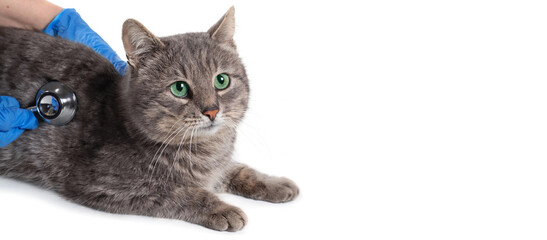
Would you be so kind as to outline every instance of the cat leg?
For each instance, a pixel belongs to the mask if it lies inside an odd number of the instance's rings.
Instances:
[[[266,201],[275,203],[279,203],[291,201],[299,194],[299,190],[296,184],[292,181],[286,178],[269,176],[259,172],[247,166],[238,164],[231,169],[224,182],[225,186],[224,187],[226,191],[234,194],[253,199]]]
[[[181,201],[185,203],[183,220],[201,225],[214,230],[223,231],[237,231],[242,229],[247,223],[247,216],[242,210],[234,206],[228,204],[222,201],[214,194],[203,189],[188,189],[178,194],[180,196],[185,200]]]
[[[116,192],[108,191],[91,194],[80,195],[77,199],[73,199],[74,201],[92,208],[108,212],[120,214],[131,214],[165,218],[177,219],[201,225],[208,228],[220,231],[237,231],[242,229],[246,225],[247,219],[246,214],[240,209],[223,202],[214,194],[206,190],[199,188],[178,188],[168,193],[160,193],[136,194],[124,192]]]

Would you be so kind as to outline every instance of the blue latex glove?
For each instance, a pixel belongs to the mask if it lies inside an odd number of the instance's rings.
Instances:
[[[0,96],[0,147],[4,147],[13,141],[23,133],[27,129],[33,129],[38,126],[38,122],[35,116],[30,110],[22,109],[16,99],[12,97],[4,96]]]
[[[57,36],[68,40],[86,45],[110,61],[121,75],[124,75],[127,65],[126,61],[122,61],[113,49],[95,32],[94,32],[74,9],[63,9],[42,32],[52,36]]]

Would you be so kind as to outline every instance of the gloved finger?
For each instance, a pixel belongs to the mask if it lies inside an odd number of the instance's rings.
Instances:
[[[7,108],[19,108],[20,106],[19,102],[14,98],[9,96],[0,96],[0,108],[4,107]]]
[[[88,25],[81,17],[75,9],[63,9],[48,25],[43,31],[45,33],[52,36],[57,36],[68,40],[86,45],[110,61],[118,72],[122,75],[124,75],[127,65],[125,61],[122,61],[115,51],[94,31]]]
[[[125,73],[127,68],[127,62],[120,60],[114,61],[116,60],[110,60],[112,59],[108,58],[113,64],[115,68],[122,76],[126,74]]]
[[[11,127],[15,128],[28,129],[28,130],[37,128],[38,126],[38,121],[32,111],[25,109],[17,108],[16,110],[15,108],[16,119]]]
[[[29,110],[18,108],[0,108],[0,131],[6,132],[13,128],[30,129],[35,129],[38,125],[38,121],[32,112]]]
[[[8,131],[3,132],[5,131],[0,132],[0,148],[5,146],[7,145],[19,137],[24,131],[23,129],[17,128],[13,128]]]

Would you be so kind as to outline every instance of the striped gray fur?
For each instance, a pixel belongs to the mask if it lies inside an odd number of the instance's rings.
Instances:
[[[137,21],[129,19],[124,24],[122,37],[130,65],[124,77],[120,76],[109,62],[88,47],[36,32],[0,27],[0,95],[14,96],[24,108],[33,105],[35,94],[46,81],[57,80],[74,90],[78,98],[78,109],[74,120],[65,126],[53,126],[43,123],[36,129],[24,133],[15,141],[0,150],[0,175],[32,183],[54,191],[69,200],[96,209],[113,213],[142,215],[183,220],[221,231],[238,231],[246,225],[247,217],[243,211],[220,200],[214,193],[227,192],[259,200],[274,202],[285,202],[294,199],[299,193],[297,186],[290,180],[260,173],[245,165],[232,160],[237,127],[246,112],[249,94],[249,85],[245,70],[233,41],[235,9],[231,8],[208,32],[182,34],[158,38]],[[178,98],[171,94],[169,87],[174,81],[186,81],[191,89],[188,98]],[[230,86],[224,90],[216,90],[212,83],[218,73],[227,73],[231,78]],[[203,114],[203,108],[216,105],[220,110],[213,122]]]

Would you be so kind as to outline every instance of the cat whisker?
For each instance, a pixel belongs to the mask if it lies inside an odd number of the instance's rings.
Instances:
[[[155,164],[153,158],[152,165],[152,172],[150,173],[150,177],[149,181],[150,183],[154,174],[155,168],[157,165],[166,148],[168,147],[174,138],[176,138],[177,135],[185,129],[184,125],[183,127],[182,125],[181,127],[177,129],[176,134],[170,138],[168,142],[164,144],[161,145],[165,146],[163,148],[155,160]]]
[[[227,119],[227,123],[228,122],[233,125],[231,127],[236,131],[249,140],[255,149],[259,152],[263,154],[263,152],[259,149],[261,149],[260,145],[264,146],[265,145],[261,139],[254,134],[254,135],[249,133],[244,129],[246,128],[238,127],[240,124],[245,126],[254,131],[255,133],[258,132],[255,128],[245,122],[244,121],[239,124],[235,122],[235,121],[231,119]]]
[[[188,160],[189,166],[189,172],[192,177],[195,178],[194,174],[193,173],[192,152],[191,153],[192,146],[192,142],[194,133],[197,128],[195,127],[194,127],[191,132],[189,148],[189,156]]]
[[[171,176],[172,172],[172,170],[174,167],[175,161],[177,161],[181,146],[182,146],[184,139],[185,139],[188,132],[189,129],[190,131],[190,128],[187,128],[184,133],[182,137],[180,142],[179,143],[176,153],[170,168],[169,167],[169,172],[166,178],[166,182],[165,180],[166,184],[167,182]]]
[[[183,119],[178,119],[171,127],[169,130],[167,135],[165,139],[163,140],[165,141],[162,141],[160,146],[154,155],[154,157],[153,157],[151,162],[152,162],[154,158],[155,160],[156,155],[158,154],[160,150],[171,135],[171,130],[173,130],[173,128],[178,122],[182,120]],[[157,143],[154,144],[154,145],[155,146]],[[175,132],[174,130],[173,134]]]

